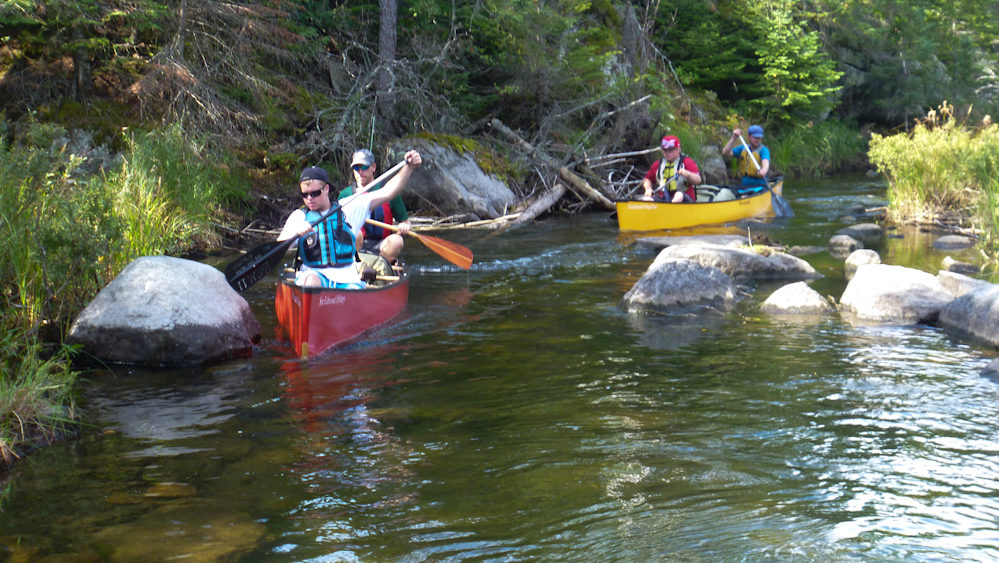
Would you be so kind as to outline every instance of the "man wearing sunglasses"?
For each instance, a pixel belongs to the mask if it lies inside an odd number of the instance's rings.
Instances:
[[[372,210],[371,218],[390,225],[397,224],[399,229],[397,233],[372,225],[364,225],[362,229],[362,248],[370,252],[380,254],[393,264],[400,255],[404,245],[404,237],[409,231],[408,212],[400,195]],[[362,148],[355,151],[352,156],[351,169],[355,183],[340,191],[338,196],[341,200],[353,194],[356,186],[363,188],[371,183],[377,175],[377,168],[374,155],[370,150]],[[380,190],[379,186],[371,186],[372,191]]]
[[[300,285],[345,288],[362,288],[366,286],[355,263],[356,242],[361,235],[361,230],[372,211],[399,195],[415,169],[421,165],[422,160],[418,151],[410,150],[405,155],[406,165],[378,191],[363,191],[339,203],[343,207],[314,226],[310,225],[333,207],[330,197],[330,180],[324,168],[312,166],[304,169],[299,179],[299,194],[305,204],[289,216],[277,240],[298,239],[292,246],[297,245],[301,265],[295,281]]]

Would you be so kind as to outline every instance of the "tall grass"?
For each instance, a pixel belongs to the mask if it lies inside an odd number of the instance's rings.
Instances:
[[[974,127],[954,116],[952,106],[944,104],[915,125],[911,132],[885,136],[873,135],[869,155],[870,159],[889,180],[888,196],[891,216],[898,220],[926,221],[953,214],[969,217],[988,240],[995,240],[999,231],[999,201],[999,186],[996,179],[999,175],[999,129],[988,120]]]
[[[766,139],[766,143],[771,153],[771,161],[777,171],[783,174],[800,177],[819,177],[826,174],[858,167],[864,164],[867,141],[855,126],[838,120],[827,120],[816,124],[811,123],[780,132]]]
[[[992,125],[980,133],[980,149],[975,160],[971,162],[972,174],[976,177],[981,179],[983,197],[979,198],[976,210],[976,220],[981,229],[986,252],[993,263],[999,262],[999,128]]]
[[[74,375],[70,363],[72,351],[60,344],[70,322],[94,295],[136,257],[145,255],[178,254],[217,240],[213,226],[223,205],[236,207],[246,197],[245,180],[212,159],[198,146],[185,140],[179,127],[127,136],[124,156],[113,169],[90,177],[78,177],[82,158],[66,152],[66,132],[57,126],[31,122],[23,126],[15,142],[0,139],[0,357],[0,461],[12,458],[20,441],[53,435],[73,413],[69,392]],[[35,426],[35,432],[22,431]]]
[[[11,319],[0,319],[0,360],[2,364],[2,376],[0,380],[0,465],[10,465],[36,445],[46,444],[71,430],[74,425],[75,415],[71,392],[76,375],[70,367],[70,349],[61,346],[54,351],[42,351],[43,346],[34,335],[22,328],[6,326]]]

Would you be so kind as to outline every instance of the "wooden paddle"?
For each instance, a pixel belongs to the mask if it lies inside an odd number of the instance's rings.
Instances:
[[[409,230],[409,235],[416,238],[430,249],[448,261],[463,269],[469,269],[473,261],[473,254],[471,250],[458,244],[428,235],[423,235]],[[371,219],[368,219],[366,223],[396,232],[400,231],[397,226],[388,224]]]
[[[292,243],[296,241],[301,237],[292,237],[282,241],[271,241],[260,244],[225,266],[224,271],[228,283],[238,292],[244,291],[271,272],[283,259],[285,253]],[[367,186],[359,190],[353,195],[334,205],[314,221],[309,224],[315,226],[340,209],[359,195],[387,180],[393,176],[407,164],[404,160],[380,176]]]
[[[777,217],[786,218],[794,217],[793,211],[787,201],[779,195],[773,191],[773,187],[767,178],[765,180],[772,197],[772,205]],[[757,171],[761,171],[761,165],[757,160],[755,155],[750,148],[740,132],[740,140],[744,148],[747,152]]]

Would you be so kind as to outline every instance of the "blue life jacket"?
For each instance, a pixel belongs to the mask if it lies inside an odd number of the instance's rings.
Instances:
[[[299,258],[302,263],[314,268],[325,267],[337,267],[353,264],[356,249],[355,244],[355,238],[349,224],[345,222],[343,210],[338,210],[313,228],[316,230],[300,240],[299,245]],[[305,210],[306,218],[310,223],[318,219],[323,213],[316,211]]]

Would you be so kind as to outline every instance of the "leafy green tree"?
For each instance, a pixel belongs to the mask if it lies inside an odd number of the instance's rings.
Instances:
[[[750,112],[762,119],[791,122],[824,117],[836,103],[837,81],[841,75],[822,48],[819,34],[808,26],[796,4],[786,0],[734,0],[716,3],[703,0],[682,0],[673,11],[663,10],[656,19],[659,30],[653,39],[678,66],[681,78],[691,80],[694,85],[713,90],[722,99],[738,104],[745,104]]]
[[[482,70],[472,77],[473,88],[496,101],[504,118],[525,124],[543,119],[548,112],[564,103],[578,103],[606,85],[607,76],[603,69],[615,53],[618,26],[616,10],[606,2],[519,0],[510,1],[484,0],[468,22],[473,43],[469,63]]]
[[[754,80],[758,66],[755,62],[753,33],[734,19],[718,12],[717,7],[703,0],[680,0],[669,10],[661,9],[652,39],[674,63],[680,80],[690,87],[711,90],[722,100],[735,103],[744,97],[742,86]]]
[[[999,17],[999,4],[992,2],[981,3],[961,0],[816,0],[811,3],[809,16],[823,35],[823,42],[844,73],[841,114],[849,118],[891,125],[921,116],[945,100],[964,106],[984,104],[996,108],[996,102],[981,94],[999,91],[994,71],[997,61],[994,45]]]
[[[756,31],[759,38],[756,49],[762,73],[761,79],[754,85],[757,96],[751,103],[758,113],[779,121],[799,121],[825,117],[836,101],[834,96],[840,87],[835,83],[843,75],[835,69],[836,64],[822,50],[818,33],[812,30],[793,12],[791,3],[785,0],[760,0],[748,3],[746,12],[752,15],[749,22]]]

